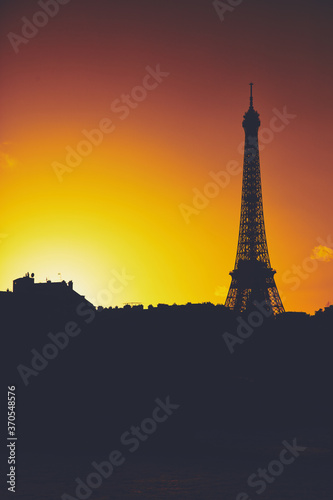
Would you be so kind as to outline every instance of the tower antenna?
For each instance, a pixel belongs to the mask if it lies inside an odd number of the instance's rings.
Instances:
[[[253,92],[253,86],[254,84],[252,82],[248,85],[250,85],[250,108],[253,108],[253,95],[252,90]]]

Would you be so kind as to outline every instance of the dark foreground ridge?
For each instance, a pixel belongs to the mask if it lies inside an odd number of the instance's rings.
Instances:
[[[309,428],[332,428],[332,367],[333,337],[332,332],[333,306],[310,316],[304,313],[284,313],[274,317],[257,303],[251,314],[239,316],[223,306],[208,304],[192,304],[144,309],[140,306],[98,310],[64,283],[60,295],[47,294],[47,283],[43,292],[17,294],[5,291],[0,297],[1,319],[1,366],[3,385],[16,385],[17,401],[17,432],[21,451],[109,451],[115,447],[124,433],[152,415],[158,401],[179,406],[168,420],[158,425],[158,429],[146,440],[142,438],[145,451],[163,453],[172,450],[196,450],[199,446],[198,436],[207,431],[244,432]],[[68,294],[67,300],[63,300],[63,293]]]

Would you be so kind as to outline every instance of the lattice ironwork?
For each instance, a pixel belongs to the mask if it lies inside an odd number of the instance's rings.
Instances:
[[[253,109],[252,83],[251,88],[250,97],[250,106],[244,117],[242,125],[245,132],[245,137],[242,194],[240,224],[238,243],[235,265],[235,269],[230,273],[232,280],[225,304],[229,308],[238,312],[243,312],[254,307],[255,302],[261,303],[266,302],[267,307],[271,307],[275,315],[285,311],[277,289],[274,278],[276,271],[271,268],[266,237],[263,208],[258,139],[258,130],[260,126],[259,113]]]

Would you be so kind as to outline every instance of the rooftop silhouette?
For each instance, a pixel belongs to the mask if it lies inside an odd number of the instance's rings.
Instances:
[[[35,282],[34,273],[30,274],[28,271],[23,277],[15,279],[13,282],[13,291],[0,292],[0,300],[18,304],[23,301],[26,302],[40,303],[40,306],[47,301],[52,301],[60,305],[73,306],[84,300],[87,302],[84,296],[77,293],[73,288],[73,282],[69,281],[67,284],[64,280],[57,282],[53,282],[47,278],[45,282]]]

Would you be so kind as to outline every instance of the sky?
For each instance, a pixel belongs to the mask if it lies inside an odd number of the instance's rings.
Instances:
[[[202,302],[224,303],[231,280],[229,273],[234,268],[239,227],[244,133],[241,120],[249,105],[249,83],[253,80],[254,108],[260,113],[261,125],[259,133],[263,197],[267,239],[272,267],[276,270],[276,282],[286,310],[312,312],[333,302],[332,164],[331,160],[333,12],[332,1],[284,0],[177,1],[63,0],[18,1],[1,0],[0,97],[0,290],[12,289],[12,280],[34,271],[36,281],[73,279],[75,289],[97,305],[108,307],[136,301],[144,304]]]

